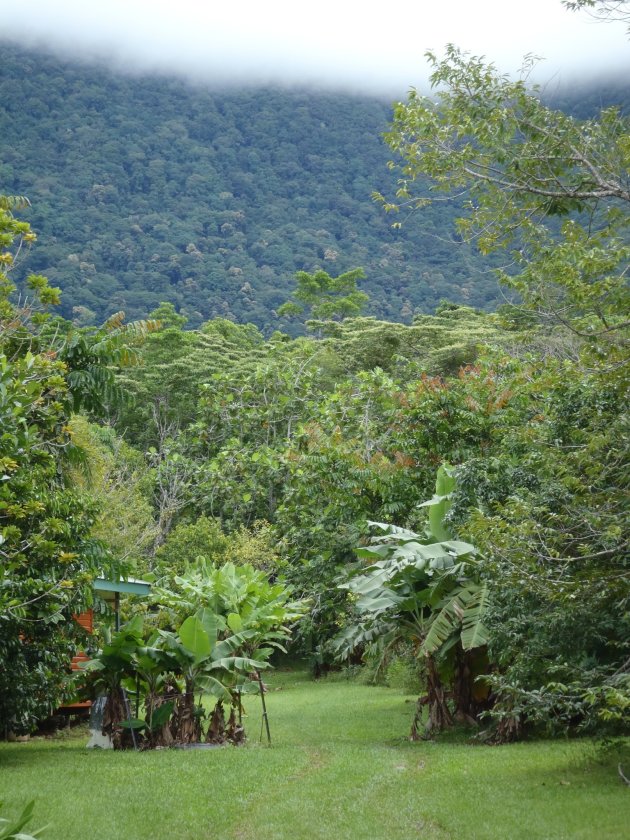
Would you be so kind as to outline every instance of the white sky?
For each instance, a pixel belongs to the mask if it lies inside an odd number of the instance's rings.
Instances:
[[[0,0],[0,36],[29,46],[41,45],[83,58],[97,57],[123,69],[174,73],[212,82],[310,84],[402,96],[412,86],[424,84],[427,74],[424,50],[441,51],[448,42],[491,59],[503,72],[516,72],[526,52],[545,57],[536,80],[557,85],[568,84],[577,76],[586,80],[624,71],[630,80],[630,44],[624,23],[599,23],[586,13],[568,13],[558,0],[445,0],[398,0],[390,3],[349,0],[312,0],[305,2],[281,0],[69,0]]]

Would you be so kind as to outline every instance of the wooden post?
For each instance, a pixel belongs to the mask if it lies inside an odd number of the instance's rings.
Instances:
[[[268,744],[271,745],[271,739],[270,730],[267,711],[265,697],[265,688],[259,673],[257,670],[254,674],[259,686],[263,712],[262,717],[262,722],[265,727],[267,735]],[[262,739],[262,725],[261,727],[261,741]]]

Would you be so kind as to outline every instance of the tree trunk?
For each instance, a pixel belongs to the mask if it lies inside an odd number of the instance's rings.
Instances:
[[[518,716],[506,716],[499,721],[494,734],[490,741],[491,743],[500,744],[510,743],[521,739],[523,730],[522,719]]]
[[[187,677],[185,685],[185,692],[177,698],[173,720],[173,735],[175,742],[184,744],[201,742],[201,727],[199,719],[195,713],[196,711],[194,699],[194,687],[191,681]]]
[[[472,659],[470,652],[463,650],[458,643],[455,650],[455,669],[453,683],[453,690],[454,714],[455,720],[459,723],[470,725],[477,725],[476,717],[479,710],[474,696],[474,682],[475,676]]]
[[[434,658],[429,655],[426,659],[427,689],[427,695],[418,699],[410,734],[410,740],[417,740],[421,737],[425,738],[434,732],[438,732],[453,726],[453,719],[446,700],[446,692],[439,675]],[[428,719],[422,736],[419,735],[423,708],[424,704],[428,706]]]
[[[174,738],[171,729],[171,724],[167,721],[158,730],[147,731],[147,741],[146,748],[169,747],[174,744]],[[157,694],[149,693],[145,700],[145,716],[147,720],[151,719],[154,711],[170,700],[163,694]]]
[[[206,743],[222,744],[225,743],[226,737],[225,717],[224,716],[223,703],[219,700],[216,704],[211,717],[206,737]]]
[[[124,749],[128,744],[130,736],[129,731],[125,731],[121,726],[122,721],[126,720],[128,716],[122,692],[122,688],[119,686],[110,690],[108,694],[103,713],[102,734],[110,737],[114,749]]]
[[[245,732],[241,723],[236,720],[235,708],[232,706],[226,730],[226,737],[229,742],[236,746],[237,746],[245,742]]]

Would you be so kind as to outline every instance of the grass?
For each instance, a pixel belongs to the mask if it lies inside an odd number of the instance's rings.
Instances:
[[[619,781],[614,756],[605,757],[590,740],[534,742],[495,748],[473,746],[458,738],[412,744],[405,740],[412,712],[411,699],[391,689],[370,687],[340,680],[311,681],[303,673],[276,672],[267,699],[273,742],[271,749],[258,742],[261,724],[259,699],[247,701],[249,746],[199,751],[163,750],[143,753],[84,750],[85,735],[0,745],[0,798],[5,802],[4,816],[15,816],[28,798],[37,798],[34,826],[51,823],[44,840],[83,840],[87,837],[162,840],[212,838],[219,840],[381,840],[420,838],[480,840],[540,840],[626,838],[630,821],[630,790]]]

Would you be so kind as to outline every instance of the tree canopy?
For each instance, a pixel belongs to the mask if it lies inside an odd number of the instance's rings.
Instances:
[[[41,245],[29,254],[28,271],[45,274],[63,290],[59,313],[80,325],[101,323],[120,310],[131,320],[144,318],[162,302],[170,302],[191,328],[218,317],[253,323],[268,336],[277,326],[277,308],[290,297],[296,272],[324,271],[334,277],[362,265],[367,275],[360,288],[371,297],[365,312],[377,318],[409,323],[415,314],[431,313],[443,297],[476,308],[490,308],[500,300],[491,264],[451,230],[462,205],[457,199],[435,203],[424,212],[422,224],[394,230],[370,197],[375,190],[388,195],[396,182],[386,167],[388,152],[381,135],[391,116],[391,104],[377,99],[301,90],[216,90],[156,76],[126,75],[3,43],[0,100],[3,128],[0,138],[0,177],[4,191],[29,196],[32,204],[25,216],[40,235]],[[564,110],[591,117],[601,103],[628,97],[623,82],[603,80],[591,89],[557,91]],[[291,335],[304,328],[296,320],[283,326]]]
[[[525,77],[514,82],[483,59],[467,55],[450,45],[443,59],[428,55],[434,69],[430,81],[436,92],[433,99],[412,91],[407,103],[398,104],[387,139],[390,146],[404,161],[396,165],[402,173],[395,203],[381,199],[390,212],[406,206],[422,210],[444,193],[466,195],[465,213],[456,223],[463,236],[476,242],[482,253],[505,251],[510,265],[499,271],[500,279],[552,325],[566,327],[589,339],[593,351],[600,356],[615,354],[629,321],[625,318],[630,302],[627,282],[630,187],[629,122],[616,107],[604,109],[597,118],[578,120],[542,103],[537,87],[529,88]]]

